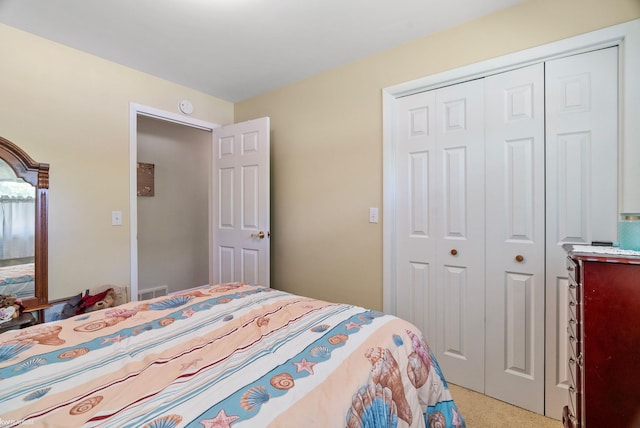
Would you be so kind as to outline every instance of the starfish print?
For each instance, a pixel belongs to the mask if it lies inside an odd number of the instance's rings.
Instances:
[[[189,318],[196,313],[195,312],[192,308],[187,309],[189,310],[185,310],[182,312],[182,316],[188,318]]]
[[[239,416],[227,416],[224,409],[222,409],[215,418],[211,419],[201,420],[200,423],[202,425],[206,428],[230,428],[232,423],[238,419],[239,419]]]
[[[313,366],[317,364],[316,362],[311,362],[306,360],[306,358],[301,358],[303,359],[299,362],[293,362],[293,363],[297,368],[297,372],[299,373],[303,371],[307,371],[308,373],[314,375]]]
[[[452,409],[452,425],[456,427],[462,427],[462,422],[459,413],[454,409]]]
[[[354,322],[350,322],[345,325],[346,330],[347,329],[352,329],[357,328],[359,329],[363,327],[361,325]]]
[[[118,343],[124,339],[126,338],[126,337],[119,335],[116,336],[111,338],[103,338],[102,344],[111,343]]]

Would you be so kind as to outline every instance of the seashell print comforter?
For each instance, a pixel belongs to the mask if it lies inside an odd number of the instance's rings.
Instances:
[[[398,318],[350,305],[329,303],[258,286],[232,282],[141,302],[136,302],[63,320],[0,334],[0,426],[28,425],[40,427],[272,427],[465,427],[436,360],[416,327]]]

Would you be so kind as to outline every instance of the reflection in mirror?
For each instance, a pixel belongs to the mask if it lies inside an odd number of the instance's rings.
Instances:
[[[35,253],[35,204],[36,188],[18,177],[6,161],[0,159],[0,294],[11,295],[20,298],[35,297],[35,271],[34,267]]]
[[[26,310],[40,310],[48,307],[48,265],[47,256],[48,248],[47,227],[49,172],[49,165],[36,162],[20,148],[10,141],[0,137],[0,294],[11,295],[20,298]]]

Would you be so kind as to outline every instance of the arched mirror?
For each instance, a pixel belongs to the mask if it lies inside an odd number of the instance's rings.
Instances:
[[[0,137],[0,294],[7,294],[19,297],[27,311],[48,308],[48,240],[47,223],[49,175],[49,165],[36,162],[19,147],[7,139]]]

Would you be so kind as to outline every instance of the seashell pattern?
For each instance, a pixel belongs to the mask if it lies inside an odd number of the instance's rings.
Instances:
[[[269,318],[265,317],[259,317],[256,321],[256,325],[259,327],[267,326],[269,323]]]
[[[182,417],[178,415],[172,414],[173,415],[168,415],[157,418],[150,422],[144,425],[142,428],[174,428],[179,425],[182,420]]]
[[[270,384],[275,388],[281,390],[287,390],[292,388],[296,385],[292,375],[288,373],[281,373],[274,376],[270,379]]]
[[[423,386],[427,381],[429,374],[429,368],[423,364],[423,359],[414,352],[408,357],[407,368],[407,374],[412,384],[415,388],[419,388]]]
[[[79,415],[88,412],[96,406],[103,400],[103,396],[94,396],[86,399],[72,407],[68,412],[72,415]]]
[[[109,309],[105,312],[105,317],[108,318],[116,318],[120,317],[125,318],[129,318],[137,314],[138,312],[137,310],[133,309],[129,309],[117,308]]]
[[[168,326],[168,325],[172,324],[175,320],[176,319],[171,317],[167,317],[158,321],[158,324],[162,327]]]
[[[268,401],[269,401],[270,397],[265,388],[261,386],[257,386],[251,388],[244,393],[241,398],[240,403],[245,410],[250,411]]]
[[[19,355],[21,353],[29,349],[34,345],[27,343],[9,343],[0,345],[0,362],[8,361]]]
[[[392,398],[397,407],[398,414],[399,418],[411,425],[413,416],[405,395],[400,369],[397,362],[389,350],[384,348],[377,347],[368,349],[365,355],[372,365],[371,374],[372,383],[377,384],[389,389],[392,394]]]
[[[378,384],[371,384],[362,388],[354,395],[350,409],[347,413],[346,422],[346,428],[377,427],[397,427],[398,423],[397,408],[392,398],[392,394],[390,390]]]
[[[422,360],[425,366],[429,367],[431,364],[431,358],[429,354],[429,350],[424,341],[413,332],[409,330],[406,330],[407,335],[410,337],[412,345],[413,350]]]
[[[310,355],[314,357],[322,359],[326,359],[330,358],[331,353],[330,349],[324,346],[316,346],[310,350]]]
[[[428,415],[428,427],[431,428],[445,428],[447,427],[446,420],[445,416],[439,411],[434,411],[434,412]]]
[[[337,345],[345,342],[348,340],[348,336],[345,334],[337,334],[332,336],[327,339],[329,343],[333,345]]]
[[[43,358],[39,357],[35,357],[27,360],[18,365],[13,369],[16,371],[27,371],[32,370],[41,366],[47,364],[47,360]]]
[[[319,333],[328,330],[331,326],[327,324],[322,324],[315,326],[310,330],[313,332]]]
[[[74,328],[74,331],[83,332],[92,332],[100,330],[117,324],[120,322],[125,320],[126,318],[119,317],[115,318],[111,318],[100,320],[93,321],[79,326]]]
[[[156,302],[151,303],[147,306],[149,310],[164,310],[177,308],[189,303],[193,298],[192,296],[180,295]]]
[[[395,345],[398,346],[402,346],[404,343],[403,339],[398,335],[397,334],[393,334],[393,340]]]
[[[61,345],[66,342],[58,337],[62,327],[58,325],[48,326],[44,325],[40,327],[35,327],[32,329],[26,329],[16,336],[16,340],[22,341],[26,340],[35,342],[44,345]]]
[[[89,351],[89,349],[85,347],[81,347],[65,351],[58,355],[58,358],[63,359],[69,359],[76,358],[83,355],[87,354]]]
[[[52,388],[49,387],[40,389],[37,390],[32,392],[26,396],[24,397],[24,401],[32,401],[42,397],[48,393],[51,389]]]
[[[225,292],[234,290],[242,287],[244,285],[240,283],[230,283],[228,284],[224,284],[213,286],[211,287],[211,291],[216,292]]]

